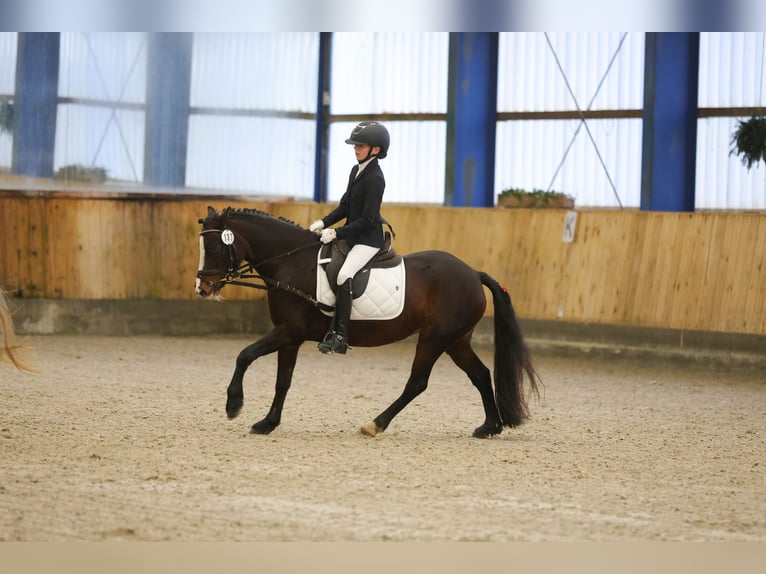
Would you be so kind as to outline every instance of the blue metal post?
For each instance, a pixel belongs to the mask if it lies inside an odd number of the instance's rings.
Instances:
[[[53,173],[58,94],[60,33],[22,33],[18,35],[16,82],[14,101],[14,132],[12,156],[12,173],[38,177],[51,177]]]
[[[185,183],[190,101],[192,48],[193,38],[192,33],[151,33],[148,40],[146,117],[144,171],[144,183],[150,185],[176,187],[183,187]]]
[[[697,130],[699,40],[699,32],[686,33],[647,33],[645,52],[645,80],[643,126],[641,209],[655,211],[694,211],[695,205],[696,138]]]
[[[495,32],[476,33],[451,33],[450,38],[450,68],[447,131],[447,168],[445,205],[482,207],[494,205],[495,145],[497,109],[497,76],[499,35]]]
[[[327,180],[329,136],[329,126],[327,121],[330,111],[330,80],[332,49],[332,32],[321,32],[320,37],[317,94],[316,125],[314,182],[314,202],[327,202]]]

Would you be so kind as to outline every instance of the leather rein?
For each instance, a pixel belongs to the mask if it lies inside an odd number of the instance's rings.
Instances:
[[[239,265],[234,240],[234,236],[231,230],[208,229],[200,232],[201,237],[209,233],[220,233],[223,245],[226,249],[228,257],[228,265],[226,269],[198,270],[196,277],[214,290],[219,290],[225,285],[235,285],[265,290],[280,289],[298,296],[309,302],[313,305],[325,311],[332,311],[334,307],[326,305],[308,294],[284,282],[254,272],[256,265],[248,261]],[[264,265],[292,255],[305,249],[312,247],[317,248],[316,244],[311,243],[293,249],[258,263],[258,265]],[[205,277],[212,275],[223,275],[223,279],[212,282]],[[254,283],[250,280],[261,280],[263,284]]]

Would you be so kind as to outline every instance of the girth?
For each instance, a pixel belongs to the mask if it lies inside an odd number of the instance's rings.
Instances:
[[[368,284],[370,276],[370,270],[374,268],[394,268],[400,264],[402,256],[396,253],[391,244],[391,234],[386,231],[384,245],[374,257],[356,274],[352,281],[352,291],[354,300],[362,295]],[[320,248],[319,263],[325,270],[333,293],[337,293],[337,276],[351,248],[345,240],[337,240],[324,245]]]

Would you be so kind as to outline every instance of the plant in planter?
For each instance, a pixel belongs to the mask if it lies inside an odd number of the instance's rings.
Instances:
[[[497,202],[498,207],[546,208],[555,208],[570,209],[574,207],[574,199],[569,195],[559,192],[536,189],[529,191],[522,189],[513,188],[504,190],[498,195]]]
[[[54,175],[54,180],[73,181],[91,183],[104,183],[107,179],[107,170],[100,167],[87,167],[77,164],[70,164],[59,168]]]
[[[730,155],[738,155],[748,170],[760,161],[766,162],[766,117],[759,115],[753,115],[749,120],[740,120],[737,125],[731,139],[731,148]]]

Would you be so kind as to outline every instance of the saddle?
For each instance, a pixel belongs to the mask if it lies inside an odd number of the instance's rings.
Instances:
[[[385,232],[384,246],[379,251],[355,276],[352,281],[352,288],[353,298],[356,299],[363,294],[369,282],[371,269],[377,268],[385,269],[397,267],[402,261],[402,256],[395,252],[392,246],[391,233]],[[345,240],[337,240],[324,245],[320,249],[318,263],[325,270],[332,292],[337,293],[337,276],[351,248]]]

